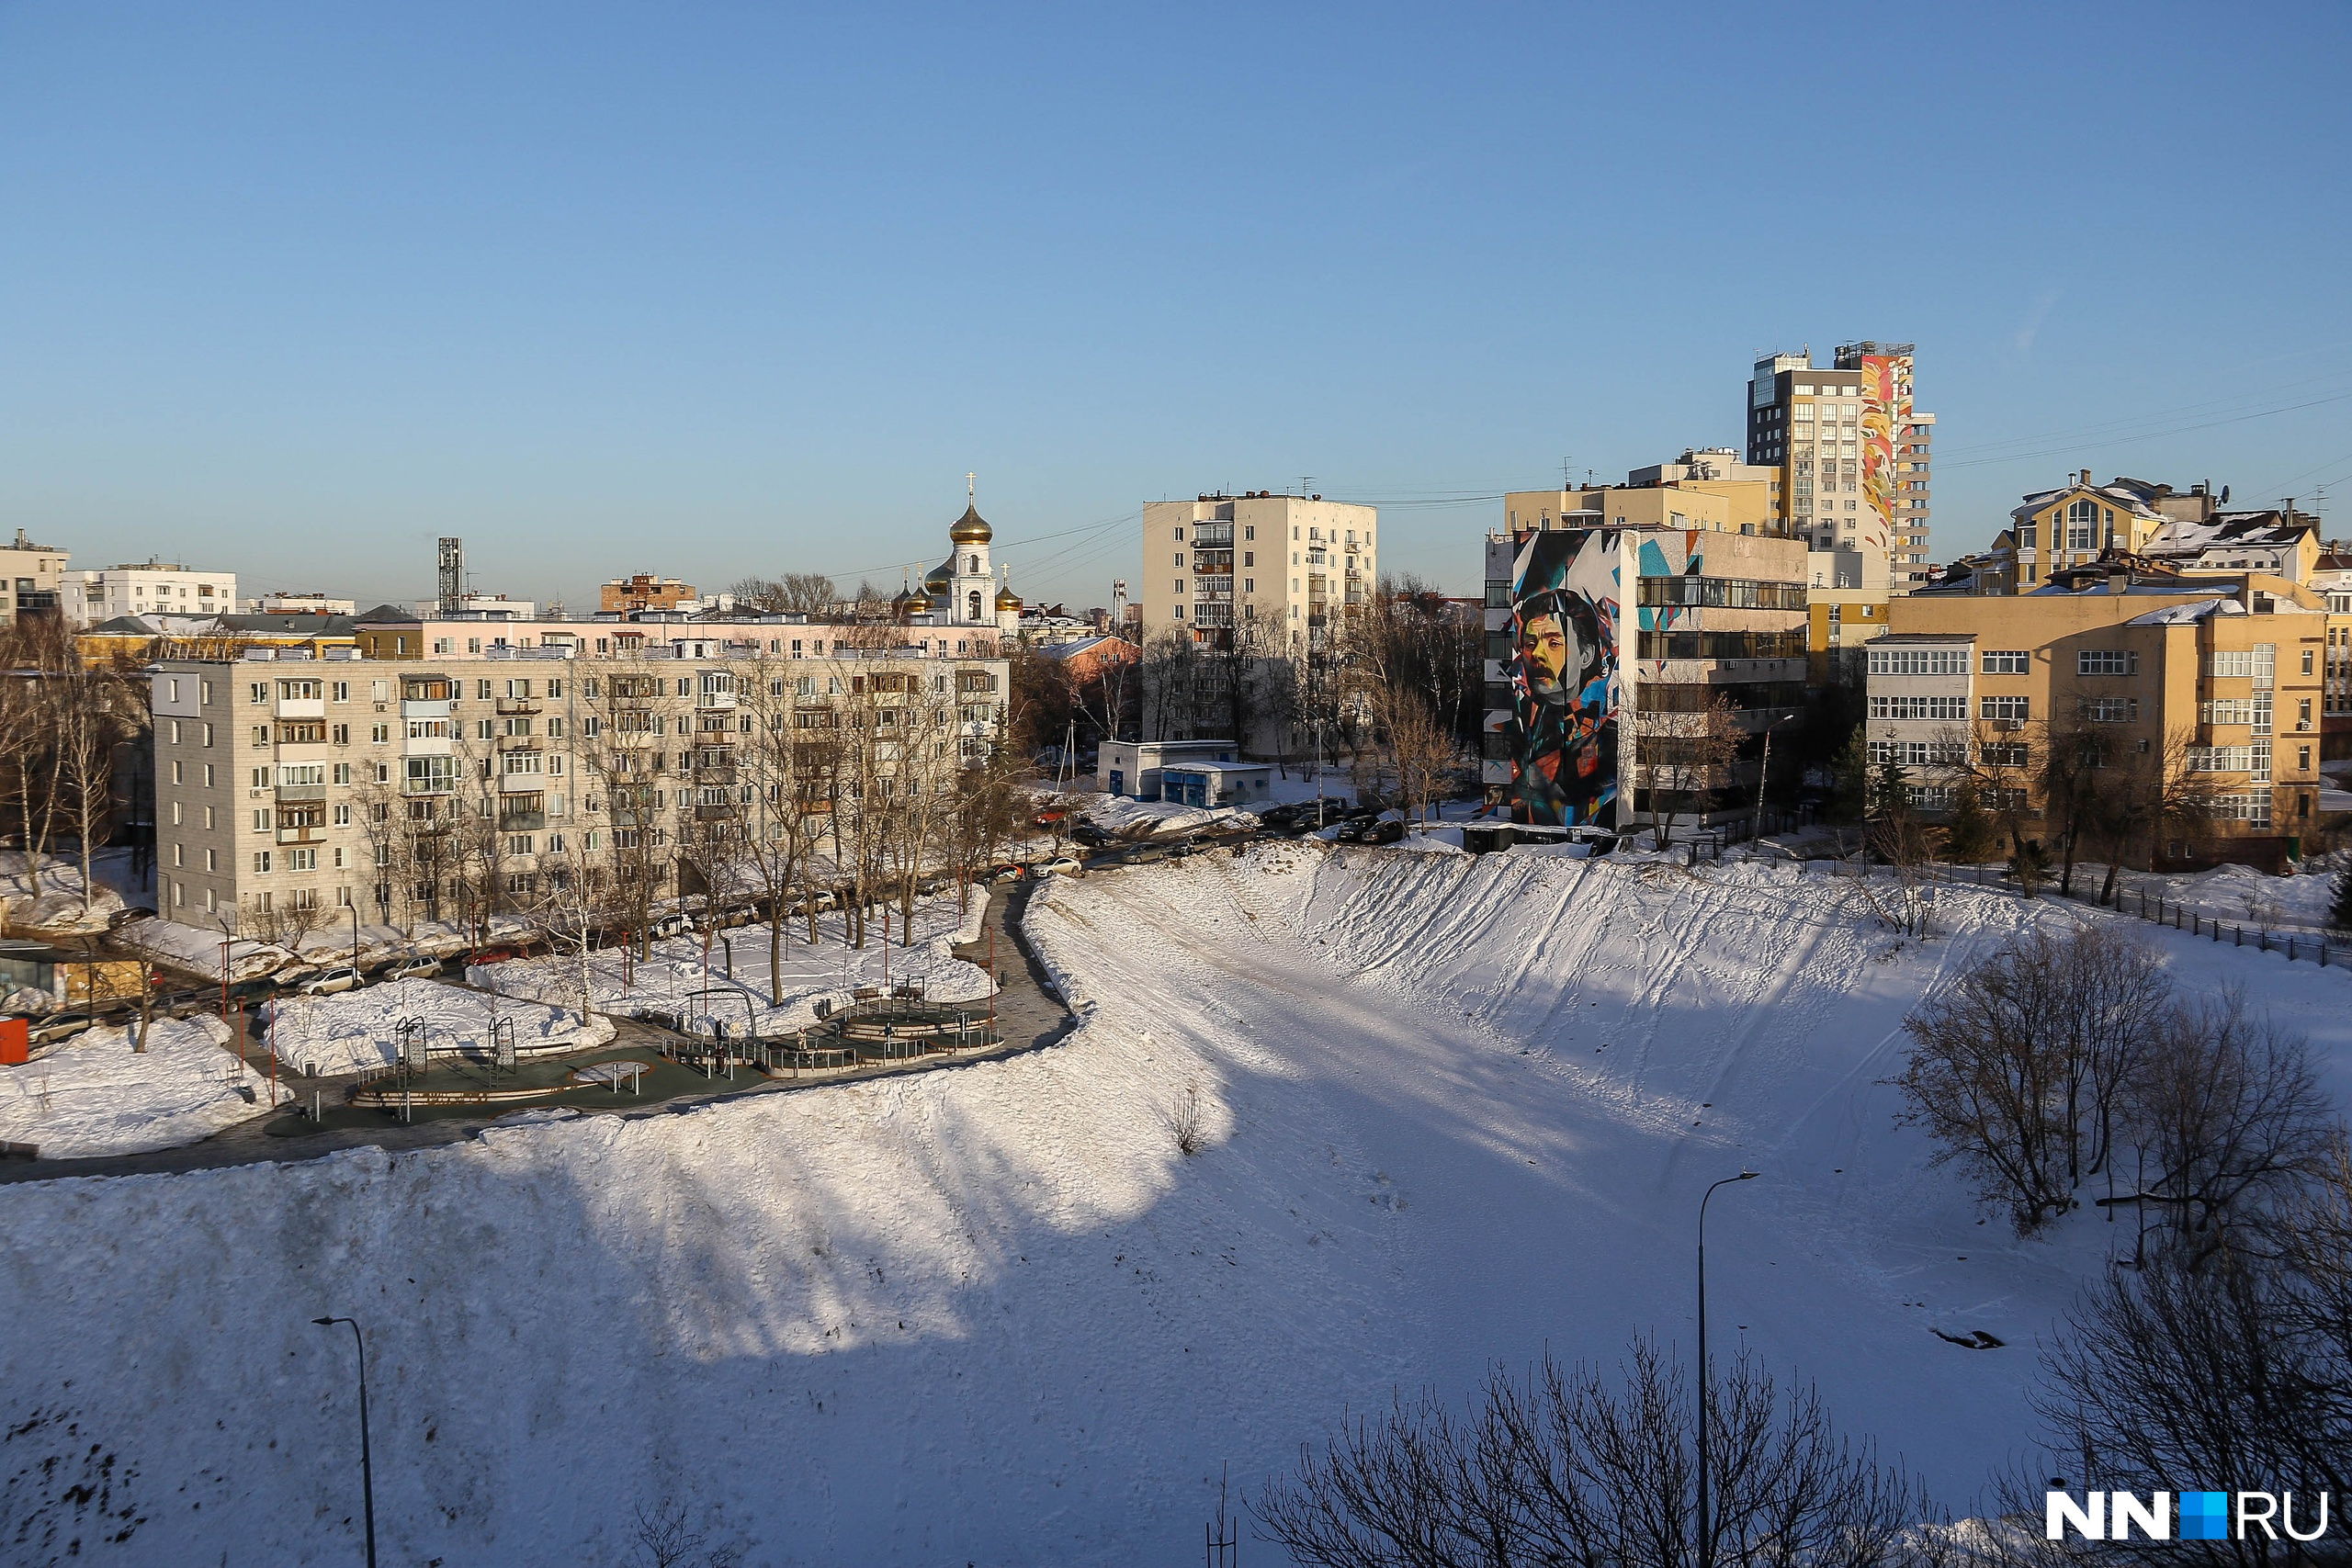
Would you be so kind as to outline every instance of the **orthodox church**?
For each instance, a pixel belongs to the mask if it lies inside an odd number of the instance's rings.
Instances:
[[[903,603],[916,614],[927,613],[934,625],[993,627],[1009,637],[1017,632],[1023,601],[1010,589],[1009,575],[1001,582],[989,557],[993,528],[978,514],[967,475],[967,507],[949,531],[954,552],[925,576],[920,593],[910,593]]]

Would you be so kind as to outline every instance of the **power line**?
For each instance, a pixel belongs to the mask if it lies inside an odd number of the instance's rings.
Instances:
[[[2352,400],[2352,389],[2322,397],[2226,417],[2188,423],[2132,434],[2070,440],[2037,450],[1958,460],[1939,458],[1939,468],[1945,469],[2030,461],[2077,452],[2084,445],[2101,446],[2128,445],[2269,417],[2286,412]],[[2054,435],[2041,439],[2058,440]]]

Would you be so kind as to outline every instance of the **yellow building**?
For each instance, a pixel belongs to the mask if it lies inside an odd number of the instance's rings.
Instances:
[[[2043,837],[2048,765],[2055,747],[2068,747],[2112,774],[2112,791],[2148,791],[2152,804],[2145,848],[2155,863],[2220,858],[2264,862],[2301,853],[2302,838],[2319,829],[2321,734],[2329,617],[2322,596],[2272,573],[2192,577],[2113,558],[2059,570],[2055,579],[2021,593],[1988,597],[1935,589],[1893,601],[1889,637],[1871,646],[1865,732],[1871,761],[1905,767],[1921,807],[1942,810],[1971,783],[2010,816],[2019,838]]]
[[[2025,496],[1973,573],[1971,592],[1993,596],[2030,591],[2056,572],[2092,562],[2107,553],[2121,553],[2187,576],[2266,571],[2297,584],[2311,583],[2322,553],[2317,517],[2289,509],[2231,509],[2203,483],[2178,493],[2167,485],[2121,477],[2098,486],[2085,468],[2067,485]]]

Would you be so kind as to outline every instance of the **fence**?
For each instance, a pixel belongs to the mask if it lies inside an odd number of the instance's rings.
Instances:
[[[2215,942],[2222,942],[2226,930],[2233,945],[2244,947],[2246,931],[2245,925],[2207,919],[2199,911],[2160,897],[2151,900],[2143,888],[2120,892],[2111,907],[2121,912],[2197,936],[2210,935]],[[2282,951],[2290,962],[2311,960],[2322,966],[2345,967],[2352,949],[2293,932],[2278,933],[2258,925],[2255,932],[2259,951]],[[2129,905],[2136,897],[2136,909]]]

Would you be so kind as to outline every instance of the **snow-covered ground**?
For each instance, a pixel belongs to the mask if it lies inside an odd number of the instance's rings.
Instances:
[[[113,916],[126,906],[113,881],[127,878],[127,852],[101,851],[93,854],[93,890],[86,901],[83,896],[83,879],[79,858],[42,855],[37,878],[29,868],[31,857],[20,851],[0,851],[0,919],[12,930],[54,935],[106,931]]]
[[[230,1031],[215,1017],[154,1020],[144,1053],[132,1050],[131,1027],[98,1027],[74,1037],[28,1065],[0,1067],[0,1141],[35,1145],[41,1157],[81,1157],[151,1151],[194,1143],[268,1109],[269,1082],[248,1069],[240,1075],[236,1059],[224,1048]],[[250,1100],[238,1091],[240,1082],[257,1098]]]
[[[845,919],[838,912],[818,916],[819,944],[808,946],[805,920],[787,921],[780,971],[771,977],[769,927],[763,922],[710,934],[707,953],[700,932],[656,942],[650,960],[631,965],[626,987],[620,950],[598,951],[590,959],[588,988],[598,1011],[635,1016],[717,1017],[739,1038],[750,1019],[763,1035],[775,1036],[814,1022],[820,998],[846,1004],[856,987],[922,980],[933,1000],[982,999],[993,988],[985,970],[955,958],[951,943],[977,940],[986,908],[986,894],[976,888],[967,912],[954,892],[917,900],[912,947],[899,943],[895,908],[891,919],[893,941],[885,953],[878,918],[869,923],[866,948],[847,945]],[[476,966],[468,971],[470,982],[509,995],[569,1005],[576,1015],[582,995],[581,955],[574,952]]]
[[[1948,935],[1899,944],[1827,869],[1275,847],[1047,885],[1030,924],[1086,1021],[1057,1048],[946,1072],[742,1099],[645,1119],[549,1118],[411,1154],[356,1150],[296,1165],[12,1189],[9,1237],[24,1264],[0,1272],[0,1384],[12,1402],[0,1493],[11,1519],[73,1520],[71,1495],[107,1456],[116,1506],[144,1517],[120,1543],[85,1525],[83,1562],[342,1563],[358,1550],[350,1341],[307,1320],[348,1312],[368,1330],[378,1506],[389,1562],[626,1562],[635,1506],[671,1500],[754,1562],[1193,1562],[1224,1464],[1245,1494],[1342,1416],[1424,1383],[1458,1395],[1493,1358],[1613,1356],[1635,1328],[1690,1343],[1692,1215],[1705,1183],[1749,1165],[1764,1179],[1718,1195],[1708,1241],[1713,1334],[1817,1382],[1846,1431],[1874,1436],[1958,1506],[2027,1442],[2035,1341],[2120,1232],[2090,1213],[2020,1243],[1891,1122],[1901,1017],[1927,987],[2030,922],[2109,919],[2082,906],[1955,887],[1938,900]],[[2237,978],[2317,1044],[2331,1090],[2352,1089],[2352,975],[2139,926],[2196,989]],[[1187,1159],[1172,1128],[1192,1101],[1207,1145]],[[2006,1348],[1961,1349],[1936,1330],[1992,1332]]]
[[[400,1047],[399,1023],[406,1018],[423,1019],[429,1046],[435,1053],[465,1045],[487,1052],[495,1023],[512,1023],[517,1052],[524,1055],[589,1048],[609,1043],[616,1032],[609,1019],[591,1015],[584,1026],[578,1010],[514,998],[414,976],[326,997],[287,996],[272,999],[266,1008],[267,1043],[279,1060],[293,1068],[339,1075],[371,1069],[396,1061]]]

